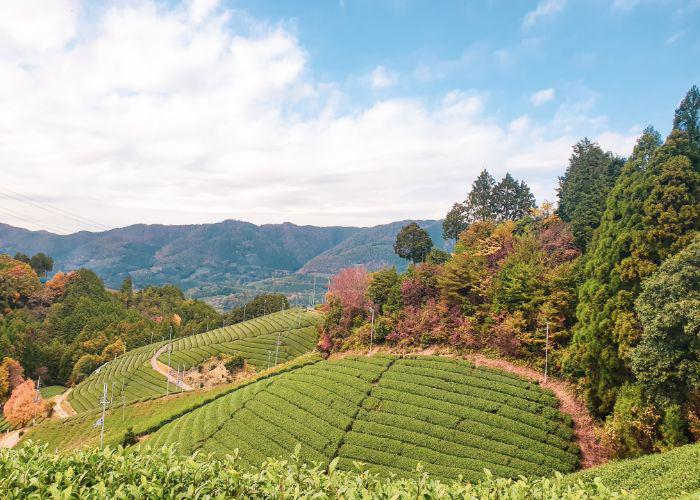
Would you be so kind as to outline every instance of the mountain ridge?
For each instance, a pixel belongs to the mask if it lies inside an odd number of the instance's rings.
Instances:
[[[14,254],[20,252],[30,255],[41,251],[54,257],[56,272],[86,267],[96,272],[109,287],[116,288],[127,275],[131,276],[137,288],[170,283],[178,286],[190,295],[203,298],[231,293],[251,283],[272,278],[309,274],[330,275],[349,265],[364,265],[372,270],[393,265],[400,269],[408,264],[393,253],[393,242],[400,228],[410,221],[398,221],[370,227],[297,225],[291,222],[258,225],[244,221],[229,219],[217,223],[176,225],[152,224],[136,224],[100,232],[82,231],[66,235],[61,235],[42,230],[34,231],[0,223],[0,253]],[[445,246],[440,234],[440,221],[418,220],[419,224],[428,230],[437,247]]]

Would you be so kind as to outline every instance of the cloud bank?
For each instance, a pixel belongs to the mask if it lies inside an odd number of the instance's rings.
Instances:
[[[295,34],[284,26],[262,22],[210,0],[198,0],[173,6],[147,1],[92,4],[71,0],[39,0],[0,6],[0,154],[4,185],[39,202],[58,206],[109,227],[136,223],[202,223],[234,218],[260,223],[290,221],[302,224],[337,225],[371,225],[404,218],[441,218],[454,201],[464,198],[472,179],[486,166],[498,177],[508,171],[530,183],[539,199],[553,199],[555,176],[562,172],[586,114],[572,103],[561,109],[553,123],[537,123],[525,115],[503,126],[488,115],[489,94],[469,89],[457,89],[431,99],[404,97],[384,98],[363,107],[341,106],[347,99],[339,83],[315,79],[309,57]],[[64,232],[88,228],[78,222],[0,195],[0,222]],[[595,125],[604,147],[626,154],[635,137],[609,131],[599,118]],[[394,85],[396,76],[378,65],[372,84],[378,89]],[[562,129],[560,121],[576,124]]]

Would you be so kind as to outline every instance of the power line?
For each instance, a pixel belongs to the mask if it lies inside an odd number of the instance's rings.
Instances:
[[[100,230],[107,230],[109,228],[103,224],[54,206],[44,202],[41,202],[21,193],[9,189],[4,187],[0,187],[0,195],[23,203],[27,203],[39,208],[71,219],[82,224],[86,224]]]
[[[29,216],[18,214],[6,208],[0,208],[0,212],[3,212],[5,215],[22,220],[38,227],[39,229],[48,231],[54,233],[64,233],[68,231],[64,228],[58,226],[54,226],[51,224],[47,224]]]

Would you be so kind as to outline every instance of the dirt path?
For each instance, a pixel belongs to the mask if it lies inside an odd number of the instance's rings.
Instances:
[[[553,391],[560,402],[559,410],[571,416],[574,422],[574,433],[581,451],[581,468],[586,469],[608,462],[609,453],[599,442],[595,434],[595,423],[583,403],[575,395],[574,389],[566,382],[550,377],[545,384],[541,373],[531,368],[522,366],[503,360],[488,358],[479,354],[472,354],[464,357],[478,366],[484,366],[499,369],[517,374],[530,380],[535,380],[539,382],[541,387],[547,388]]]
[[[67,418],[71,416],[78,414],[71,406],[66,399],[72,390],[72,388],[70,388],[63,393],[57,396],[54,401],[54,413],[61,419]]]
[[[191,386],[173,376],[171,371],[169,371],[167,366],[159,362],[157,358],[163,353],[167,351],[169,345],[165,345],[158,349],[151,359],[151,365],[152,369],[166,377],[172,384],[181,389],[185,391],[192,391],[193,389]]]
[[[8,433],[7,432],[0,434],[0,448],[12,448],[16,445],[19,440],[20,436],[20,430],[16,430]]]

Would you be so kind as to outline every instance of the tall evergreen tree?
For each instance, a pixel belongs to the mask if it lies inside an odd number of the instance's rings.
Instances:
[[[443,221],[442,227],[443,229],[443,237],[446,241],[451,239],[456,240],[460,237],[458,236],[469,226],[468,217],[468,211],[465,203],[456,202],[453,206],[451,210],[447,213]]]
[[[535,200],[529,188],[523,181],[519,182],[514,179],[508,172],[504,177],[493,189],[492,202],[493,206],[494,218],[501,221],[506,220],[516,220],[521,218],[529,213],[531,209],[535,207]]]
[[[521,180],[518,185],[516,201],[515,215],[514,220],[521,218],[531,213],[532,209],[536,207],[536,200],[533,193],[525,182]]]
[[[559,198],[558,215],[565,221],[570,223],[577,247],[584,251],[592,239],[593,231],[599,225],[602,214],[605,208],[605,200],[619,174],[623,161],[611,153],[605,153],[596,143],[584,138],[575,145],[566,170],[564,176],[559,177],[558,198]]]
[[[693,85],[684,98],[675,112],[673,125],[674,129],[684,131],[688,134],[688,138],[694,148],[700,148],[700,91],[696,85]]]
[[[657,132],[648,127],[640,138],[631,157],[625,165],[615,186],[609,195],[600,225],[594,234],[586,259],[584,274],[586,280],[579,292],[578,322],[565,366],[570,373],[580,376],[592,408],[602,415],[612,410],[618,388],[632,377],[630,366],[630,354],[641,336],[642,326],[634,311],[634,302],[640,292],[642,280],[654,273],[661,261],[679,250],[699,228],[700,192],[698,188],[698,163],[686,131],[673,130],[662,147]]]
[[[472,185],[465,204],[469,214],[469,222],[478,221],[493,220],[495,216],[493,194],[495,183],[494,179],[485,168],[481,172]]]
[[[615,325],[616,320],[621,320],[620,312],[629,312],[638,288],[638,265],[633,263],[632,241],[641,236],[644,230],[641,215],[644,201],[651,190],[648,182],[647,167],[653,153],[660,145],[660,135],[649,126],[642,134],[608,198],[600,225],[595,232],[587,253],[584,271],[585,281],[579,291],[579,304],[577,308],[577,323],[574,329],[572,341],[564,366],[567,372],[580,380],[592,409],[601,414],[609,413],[614,403],[616,389],[630,375],[620,357],[618,332],[622,330],[621,324]],[[617,304],[618,294],[626,304]],[[630,325],[634,331],[637,325]]]
[[[508,173],[507,173],[494,188],[493,193],[493,198],[494,210],[497,220],[508,220],[513,219],[512,214],[515,208],[518,190],[518,182]]]

